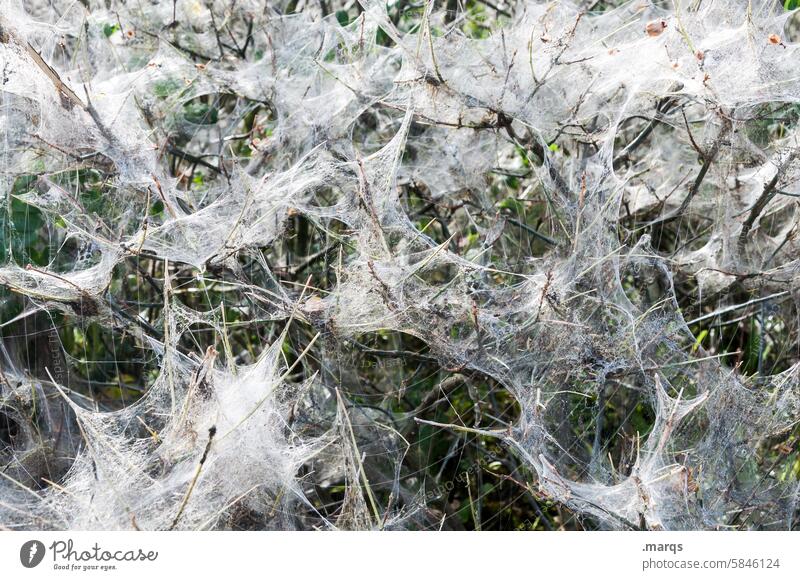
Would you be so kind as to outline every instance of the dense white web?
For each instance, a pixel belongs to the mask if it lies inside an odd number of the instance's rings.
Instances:
[[[1,412],[16,428],[1,457],[0,524],[8,528],[203,529],[252,526],[272,529],[417,527],[431,518],[420,481],[406,473],[407,435],[416,418],[350,403],[329,377],[345,342],[371,332],[394,331],[420,339],[441,367],[486,376],[512,394],[520,415],[506,430],[466,422],[446,428],[500,441],[527,469],[529,488],[606,528],[707,529],[742,526],[791,529],[797,509],[797,467],[778,471],[765,450],[797,442],[789,435],[800,417],[799,365],[753,379],[703,348],[688,326],[735,286],[796,305],[798,276],[797,197],[800,193],[797,125],[760,144],[750,128],[766,107],[796,107],[800,100],[800,55],[786,23],[795,15],[771,0],[630,1],[617,8],[587,13],[574,2],[519,2],[505,18],[472,37],[435,2],[420,5],[413,27],[394,21],[384,2],[362,0],[346,25],[315,6],[284,16],[260,0],[240,2],[12,2],[0,9],[2,199],[40,210],[57,241],[46,265],[32,266],[3,243],[0,286],[27,299],[25,313],[54,312],[134,336],[156,362],[141,399],[116,410],[99,409],[53,372],[38,377],[3,346]],[[255,297],[261,310],[244,312],[259,324],[277,325],[250,360],[209,349],[187,349],[181,339],[199,324],[225,336],[224,307],[203,312],[187,307],[165,273],[158,304],[125,310],[112,297],[137,258],[193,271],[199,289],[216,283]],[[261,250],[280,245],[292,217],[300,215],[331,237],[336,275],[324,291],[309,284],[284,285]],[[575,419],[575,406],[608,403],[611,382],[634,393],[654,419],[629,449],[627,466],[610,456],[595,408],[588,426]],[[541,199],[547,215],[538,229],[497,208],[500,169],[525,179],[516,196]],[[419,224],[401,195],[407,183],[422,189],[436,205],[459,206],[448,233],[438,238]],[[703,235],[665,256],[654,239],[659,228],[693,219],[707,220]],[[81,171],[102,173],[102,194],[92,207],[60,177]],[[679,304],[674,280],[694,279],[703,311],[686,317]],[[507,230],[529,229],[538,249],[521,256],[506,250]],[[331,481],[342,481],[341,507],[332,518],[316,494]],[[299,324],[314,329],[290,357],[285,350],[288,331]],[[175,171],[174,159],[190,162],[206,175],[199,187],[187,187],[188,172]],[[639,215],[652,229],[624,239],[621,219]],[[241,122],[250,115],[249,156],[236,149]],[[471,231],[478,243],[461,248],[454,231]],[[242,266],[241,256],[254,256],[258,270]],[[21,176],[35,176],[22,192],[17,187]],[[81,260],[58,254],[78,247]],[[629,136],[632,118],[641,129]]]

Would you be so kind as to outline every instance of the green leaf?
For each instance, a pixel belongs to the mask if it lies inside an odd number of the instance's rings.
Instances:
[[[111,24],[112,23],[108,23],[103,26],[103,33],[107,38],[111,36],[120,29],[119,24],[115,23]]]
[[[164,209],[164,205],[162,201],[158,199],[152,206],[149,211],[149,215],[155,217],[162,216]]]
[[[498,203],[498,208],[507,210],[515,214],[520,215],[524,214],[525,210],[525,205],[516,199],[511,197],[507,197]]]
[[[183,112],[185,120],[193,124],[206,125],[214,125],[218,120],[219,112],[217,108],[195,100],[185,104]]]
[[[794,10],[800,7],[800,0],[785,0],[784,5],[784,9],[788,11],[790,10]]]
[[[350,22],[349,16],[346,10],[337,10],[335,14],[337,20],[342,27],[346,27]]]
[[[45,222],[44,217],[39,209],[24,202],[16,197],[27,191],[20,184],[25,182],[27,178],[20,178],[15,185],[13,191],[15,192],[8,207],[3,209],[0,215],[0,263],[4,263],[9,251],[12,251],[18,262],[30,262],[39,265],[47,262],[49,251],[46,240],[42,233]]]
[[[376,33],[376,43],[381,46],[392,46],[393,42],[387,33],[379,26]]]
[[[160,98],[165,98],[175,93],[181,89],[181,83],[177,80],[172,78],[163,80],[154,83],[152,91],[154,95]]]
[[[702,344],[703,340],[707,337],[709,333],[708,329],[703,329],[698,335],[694,344],[692,348],[692,353],[696,352]]]

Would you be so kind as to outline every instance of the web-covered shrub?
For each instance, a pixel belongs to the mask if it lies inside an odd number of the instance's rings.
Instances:
[[[799,512],[798,243],[800,68],[794,7],[773,1],[405,2],[14,0],[0,8],[2,175],[0,223],[0,525],[15,529],[606,529],[793,529]]]

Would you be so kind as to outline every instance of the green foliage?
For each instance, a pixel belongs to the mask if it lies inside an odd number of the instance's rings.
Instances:
[[[49,248],[46,242],[47,236],[42,234],[45,224],[44,217],[39,209],[23,202],[17,196],[28,192],[36,180],[36,176],[28,175],[17,178],[14,184],[8,204],[0,213],[0,255],[7,256],[11,255],[20,264],[32,263],[38,265],[46,264],[49,257]]]
[[[186,121],[199,125],[211,125],[216,124],[219,118],[219,110],[215,107],[199,100],[193,100],[186,103],[183,108],[183,115]]]
[[[337,10],[335,14],[337,20],[341,26],[345,27],[350,23],[350,19],[347,10]]]
[[[155,96],[161,98],[166,98],[172,96],[176,93],[180,92],[183,88],[183,84],[179,81],[173,78],[169,78],[158,81],[153,84],[152,91]]]
[[[106,38],[113,36],[112,35],[116,32],[120,30],[119,23],[106,23],[103,27],[103,32]]]

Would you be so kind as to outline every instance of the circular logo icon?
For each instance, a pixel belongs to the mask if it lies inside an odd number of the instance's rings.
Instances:
[[[45,546],[41,541],[35,540],[30,540],[23,544],[20,550],[20,560],[23,566],[27,568],[33,568],[40,564],[45,555]]]

